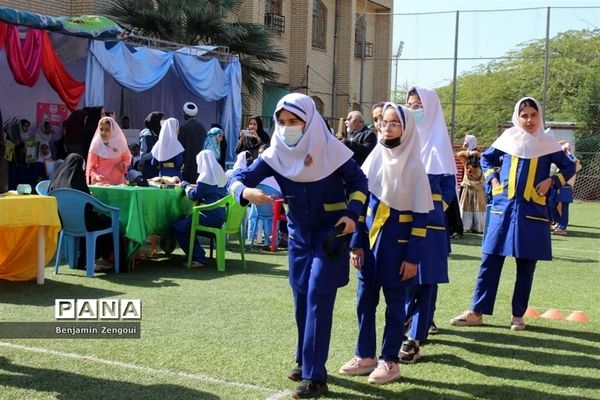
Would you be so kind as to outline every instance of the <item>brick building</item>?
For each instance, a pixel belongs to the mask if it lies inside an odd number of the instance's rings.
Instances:
[[[312,96],[322,114],[328,117],[337,118],[345,116],[349,110],[362,110],[369,117],[372,103],[388,99],[390,94],[390,71],[392,35],[392,0],[244,0],[239,16],[231,16],[248,22],[263,23],[274,32],[275,41],[287,56],[287,63],[274,63],[272,67],[279,75],[276,82],[264,82],[261,100],[248,102],[251,106],[243,111],[245,115],[257,114],[270,117],[278,99],[288,92],[295,91],[305,93]],[[63,15],[101,14],[105,2],[97,0],[0,0],[0,5],[33,12],[58,16]],[[363,37],[365,45],[361,46]]]

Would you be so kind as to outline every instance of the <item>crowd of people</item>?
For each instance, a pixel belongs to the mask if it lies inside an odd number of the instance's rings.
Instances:
[[[327,392],[327,362],[337,290],[348,283],[350,265],[357,270],[357,338],[353,357],[338,370],[343,375],[368,375],[368,383],[385,384],[400,379],[400,363],[414,363],[421,357],[421,343],[438,331],[434,318],[439,283],[449,283],[448,262],[451,246],[447,208],[454,202],[458,205],[465,230],[484,235],[481,263],[470,308],[450,321],[457,326],[483,325],[483,316],[492,314],[504,258],[515,257],[517,266],[510,329],[525,330],[523,316],[527,307],[537,260],[551,260],[550,233],[565,234],[577,162],[569,143],[562,144],[545,134],[540,103],[528,96],[515,104],[511,124],[485,152],[478,149],[476,136],[466,135],[459,158],[466,168],[459,186],[454,153],[438,95],[431,89],[416,86],[409,89],[404,106],[385,101],[372,106],[373,126],[368,126],[361,111],[350,111],[345,121],[346,131],[335,136],[309,96],[291,92],[279,101],[273,116],[271,136],[265,131],[261,117],[251,116],[245,129],[241,130],[235,148],[238,158],[232,170],[225,173],[226,139],[222,128],[215,123],[208,132],[195,118],[199,108],[189,101],[183,105],[183,123],[158,111],[148,114],[138,142],[128,145],[121,125],[130,126],[126,116],[118,121],[99,107],[72,112],[59,134],[44,122],[33,136],[27,119],[5,127],[6,136],[16,146],[8,170],[3,167],[1,173],[22,184],[50,176],[40,168],[48,161],[66,157],[51,177],[51,188],[70,187],[89,193],[89,185],[140,183],[157,176],[177,177],[186,196],[195,201],[209,204],[230,194],[242,205],[268,209],[276,197],[286,199],[289,273],[298,339],[294,365],[287,377],[299,383],[293,398],[317,397]],[[182,251],[188,252],[191,216],[171,224]],[[378,352],[376,314],[381,291],[385,300],[385,323]],[[218,209],[201,215],[201,223],[217,227],[225,221],[225,210]],[[201,244],[194,246],[193,267],[203,267],[208,262]],[[31,140],[37,143],[36,161],[28,162],[25,145]],[[98,216],[90,215],[85,224],[106,224]],[[97,252],[110,261],[109,248]],[[0,150],[6,147],[3,135]]]

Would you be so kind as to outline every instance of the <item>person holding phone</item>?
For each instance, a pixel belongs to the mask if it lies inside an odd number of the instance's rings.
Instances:
[[[414,118],[408,109],[392,103],[384,103],[382,116],[377,125],[380,139],[363,164],[362,169],[367,176],[370,196],[351,241],[351,263],[358,271],[357,300],[358,334],[354,357],[339,369],[342,375],[369,375],[368,382],[374,384],[384,384],[400,379],[399,357],[405,326],[405,304],[407,293],[406,288],[417,284],[418,267],[423,251],[423,243],[426,235],[428,213],[434,208],[430,186],[424,166],[419,158],[420,142]],[[386,305],[385,324],[379,360],[376,359],[376,311],[381,290],[384,294]]]
[[[262,120],[260,116],[252,116],[249,120],[247,129],[241,130],[240,133],[238,142],[236,146],[236,155],[244,151],[249,151],[251,154],[253,159],[257,159],[259,147],[264,144],[269,145],[270,141],[269,135],[264,131]]]

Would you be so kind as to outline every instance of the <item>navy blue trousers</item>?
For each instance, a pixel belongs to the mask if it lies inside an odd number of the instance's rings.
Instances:
[[[362,358],[369,357],[373,359],[376,355],[376,310],[379,303],[379,293],[382,288],[386,304],[385,321],[382,342],[380,360],[399,362],[398,354],[401,346],[404,333],[406,290],[402,287],[382,287],[372,282],[358,278],[357,297],[358,337],[354,354]]]
[[[493,314],[494,305],[505,256],[487,254],[483,253],[482,260],[472,300],[471,310],[478,313],[490,315]],[[512,303],[512,315],[516,317],[522,317],[527,308],[531,291],[534,273],[537,260],[532,260],[516,258],[516,279],[513,292]]]
[[[301,293],[292,288],[294,297],[295,307],[295,316],[298,333],[298,341],[296,353],[296,362],[302,366],[302,378],[322,382],[327,381],[327,372],[325,366],[327,360],[331,334],[334,303],[337,291],[331,293],[321,294],[316,294],[309,283],[308,293]]]
[[[422,341],[427,339],[429,329],[433,320],[433,316],[437,294],[438,284],[422,284],[407,288],[406,313],[408,317],[412,316],[412,320],[408,336],[411,339]]]

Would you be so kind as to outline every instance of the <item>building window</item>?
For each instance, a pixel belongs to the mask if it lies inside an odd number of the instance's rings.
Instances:
[[[285,23],[286,21],[284,16],[278,14],[270,13],[265,13],[264,18],[264,25],[269,29],[276,31],[280,33],[285,33]]]
[[[362,41],[365,40],[364,53],[365,58],[369,57],[373,57],[373,50],[374,46],[372,42],[366,42],[366,20],[363,15],[358,16],[358,14],[356,18],[355,35],[355,58],[361,58],[362,54]]]
[[[285,18],[282,14],[282,0],[266,0],[265,5],[264,24],[267,28],[281,33],[285,32]]]
[[[327,9],[323,3],[319,0],[313,0],[313,7],[312,30],[312,46],[318,48],[322,49],[326,49],[326,42],[327,20]]]
[[[282,1],[280,0],[266,0],[265,3],[265,13],[275,14],[278,15],[282,15]]]

